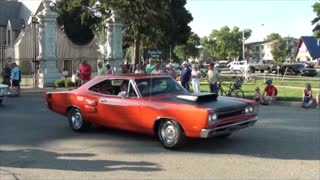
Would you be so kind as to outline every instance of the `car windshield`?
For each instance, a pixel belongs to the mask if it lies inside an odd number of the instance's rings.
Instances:
[[[179,83],[171,77],[162,77],[160,78],[151,78],[139,79],[135,80],[135,81],[140,92],[143,98],[144,97],[158,95],[170,93],[179,94],[184,93],[188,93],[188,91],[182,87]]]

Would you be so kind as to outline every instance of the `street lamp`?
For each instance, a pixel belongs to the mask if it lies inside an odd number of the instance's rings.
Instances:
[[[245,30],[247,29],[243,29],[242,32],[242,44],[243,58],[243,62],[245,59]],[[260,26],[264,26],[264,24],[260,24]],[[258,27],[259,26],[256,26],[251,29]]]
[[[34,67],[34,88],[38,87],[37,86],[37,72],[36,74],[37,66],[38,63],[36,50],[37,44],[37,39],[36,24],[40,24],[39,23],[36,17],[34,16],[32,16],[32,20],[31,22],[33,26],[34,38],[33,36],[34,41],[33,50],[34,51],[33,54],[33,60],[32,60]]]

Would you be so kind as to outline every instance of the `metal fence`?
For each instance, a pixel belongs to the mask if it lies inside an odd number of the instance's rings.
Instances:
[[[4,65],[6,62],[10,63],[14,62],[18,62],[22,77],[21,80],[20,86],[23,87],[35,87],[37,84],[38,71],[37,70],[35,75],[34,66],[34,62],[30,59],[9,59],[11,60],[2,61],[4,62],[0,63],[1,70],[3,69]],[[58,59],[57,64],[58,71],[60,72],[61,76],[61,78],[65,78],[72,77],[72,75],[76,73],[79,66],[83,59]],[[97,59],[85,59],[92,67],[92,71],[95,72],[97,71]],[[0,82],[2,82],[2,75],[1,73]]]

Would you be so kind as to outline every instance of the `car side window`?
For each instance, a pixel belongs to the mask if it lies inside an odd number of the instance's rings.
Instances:
[[[112,84],[111,80],[105,80],[103,81],[102,81],[96,84],[89,88],[89,91],[91,91],[99,93],[108,95],[112,95],[114,91],[113,90]]]

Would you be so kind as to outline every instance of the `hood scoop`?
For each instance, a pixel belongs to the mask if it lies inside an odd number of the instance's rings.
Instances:
[[[179,99],[195,102],[203,102],[217,100],[217,94],[213,93],[189,93],[191,94],[179,95],[176,97]]]

